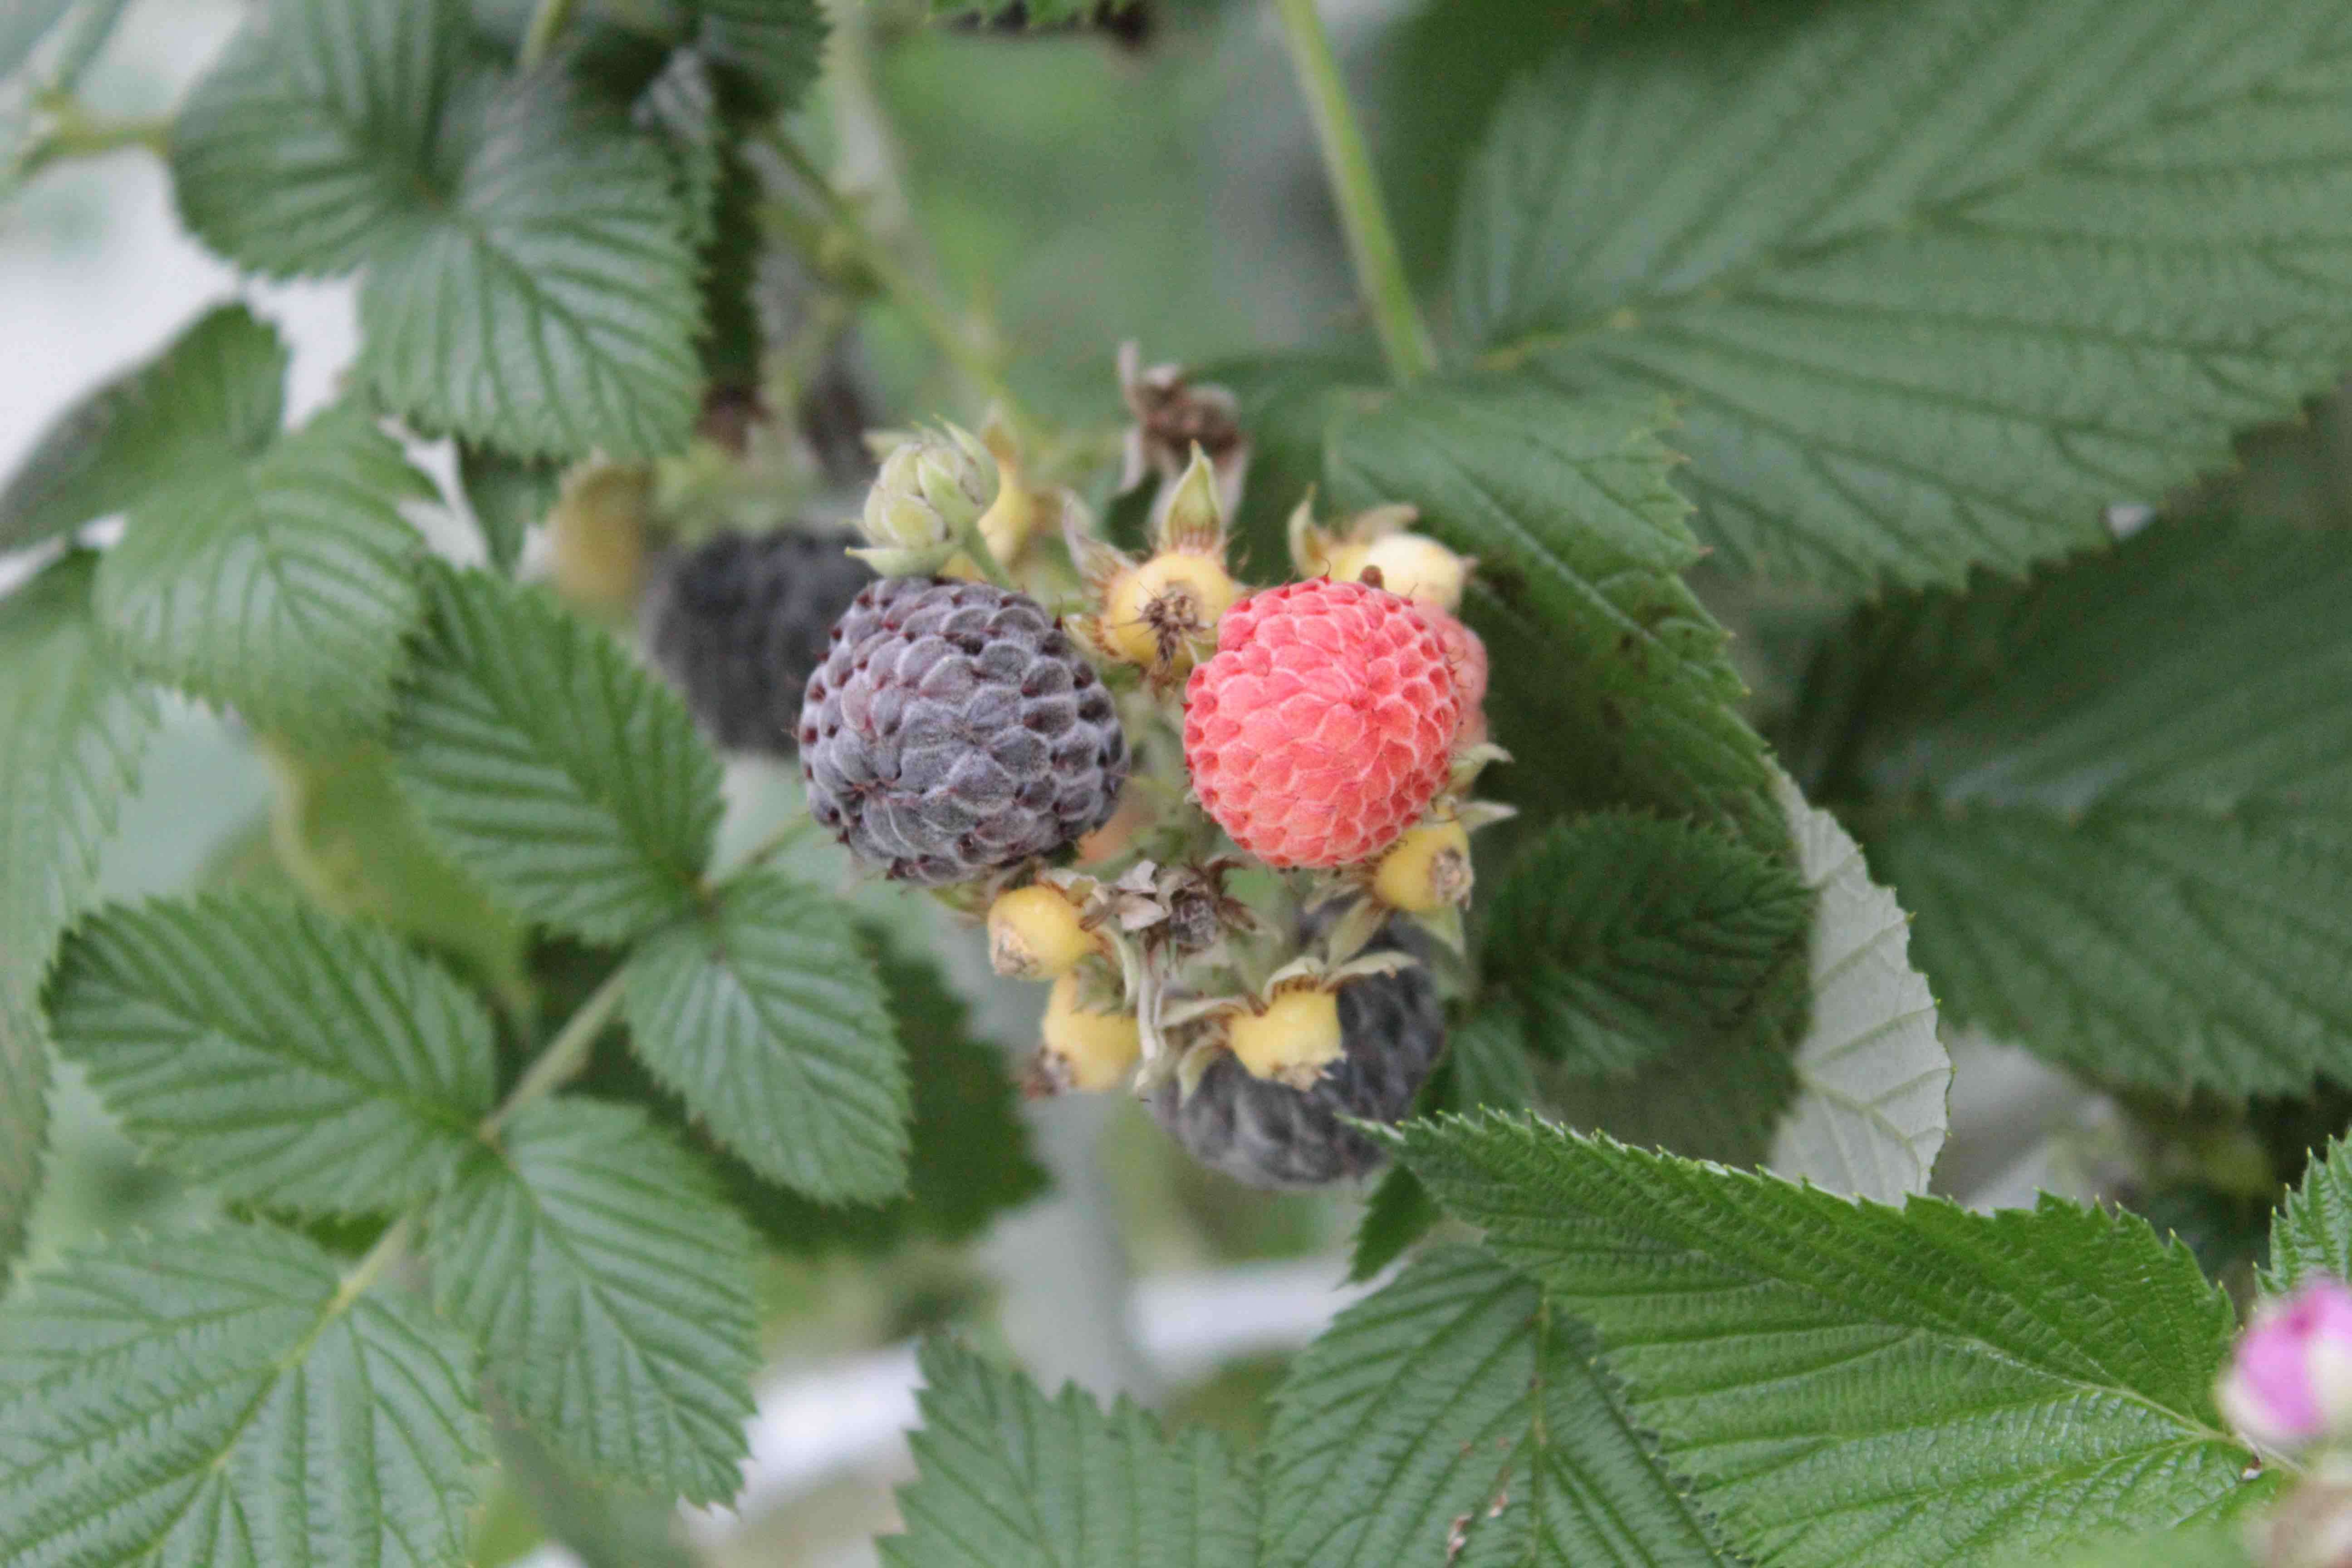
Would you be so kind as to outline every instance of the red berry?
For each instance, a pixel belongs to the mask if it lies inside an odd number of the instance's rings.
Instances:
[[[1273,867],[1344,865],[1377,855],[1423,814],[1446,778],[1462,710],[1444,643],[1423,612],[1397,595],[1355,584],[1318,579],[1257,593],[1229,610],[1220,624],[1217,653],[1193,671],[1187,687],[1184,744],[1192,784],[1206,809],[1243,849]]]
[[[1463,622],[1445,611],[1423,605],[1416,606],[1438,635],[1454,679],[1461,714],[1460,741],[1463,745],[1475,744],[1487,738],[1484,703],[1489,679],[1488,657],[1483,640]]]

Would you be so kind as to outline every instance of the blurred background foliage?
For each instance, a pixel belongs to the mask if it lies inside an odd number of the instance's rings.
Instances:
[[[877,228],[917,235],[940,291],[979,321],[982,353],[1038,423],[1111,443],[1121,422],[1112,357],[1121,339],[1139,339],[1149,359],[1206,363],[1307,342],[1339,351],[1366,337],[1325,189],[1269,9],[1243,0],[1147,0],[1147,27],[1036,37],[928,26],[916,0],[875,0],[838,39],[805,136],[847,167],[887,166],[908,206],[868,214]],[[532,965],[552,962],[417,834],[371,749],[319,758],[265,752],[235,721],[176,702],[103,867],[107,898],[207,885],[296,885],[333,910],[391,915],[508,1005],[517,1029],[530,1029]],[[353,341],[346,288],[243,285],[177,232],[154,161],[132,152],[40,174],[0,214],[1,469],[14,463],[54,411],[154,346],[205,303],[239,291],[281,322],[295,346],[293,414],[323,403]],[[1493,104],[1516,77],[1586,29],[1688,26],[1691,0],[1336,0],[1327,8],[1367,114],[1409,268],[1433,292],[1442,282],[1461,174]],[[882,1352],[920,1330],[950,1322],[987,1339],[1009,1295],[1083,1314],[1093,1297],[1055,1289],[1056,1245],[1000,1226],[975,1252],[881,1221],[843,1228],[780,1210],[764,1281],[766,1350],[780,1372]],[[1101,1210],[1054,1222],[1107,1235],[1139,1278],[1308,1258],[1336,1285],[1360,1198],[1253,1194],[1192,1165],[1121,1101],[1097,1139],[1091,1106],[1026,1112],[1038,1135],[1099,1153]],[[591,1563],[856,1563],[891,1519],[887,1485],[899,1461],[824,1479],[747,1531],[679,1546],[660,1505],[608,1492],[583,1495],[510,1433],[500,1489],[483,1523],[482,1562],[514,1561],[554,1531]],[[2137,1195],[2218,1267],[2240,1266],[2267,1212],[2234,1174],[2272,1131],[2255,1106],[2218,1136],[2210,1117],[2181,1116],[2176,1143],[2144,1114],[2131,1149],[2095,1119],[2057,1124],[2064,1148],[2032,1169],[2043,1181],[2067,1157],[2090,1173],[2130,1168]],[[59,1073],[47,1184],[35,1220],[34,1263],[91,1234],[188,1224],[215,1203],[140,1162],[69,1068]],[[84,101],[110,117],[163,114],[237,23],[236,0],[137,0],[85,79]],[[2216,484],[2245,511],[2294,526],[2352,525],[2352,423],[2340,401],[2243,444],[2244,470]],[[1800,595],[1728,584],[1702,572],[1699,587],[1735,632],[1760,719],[1771,721],[1832,606]],[[874,424],[977,411],[972,388],[888,302],[858,307],[860,363],[876,388]],[[1164,1393],[1172,1413],[1250,1433],[1281,1358],[1252,1355]],[[944,936],[981,1032],[1006,1048],[1027,1043],[1036,1000],[987,978],[971,933]],[[722,861],[797,816],[797,784],[778,769],[736,764]],[[788,852],[805,872],[840,884],[878,931],[933,940],[929,907],[854,880],[830,847],[799,839]],[[1022,1347],[1051,1384],[1099,1334],[1100,1325],[1047,1321]],[[1994,1167],[1958,1117],[1944,1177]],[[1288,508],[1280,473],[1260,470],[1260,504]],[[453,518],[426,520],[451,548],[473,548]],[[1709,10],[1737,14],[1801,0],[1726,0]]]

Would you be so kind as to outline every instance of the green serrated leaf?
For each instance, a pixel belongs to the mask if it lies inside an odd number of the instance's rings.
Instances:
[[[180,211],[193,231],[232,258],[268,275],[334,275],[362,268],[361,374],[386,405],[423,427],[489,442],[522,457],[656,457],[684,444],[697,406],[695,267],[682,208],[660,150],[550,68],[516,80],[496,79],[469,59],[464,10],[456,0],[277,0],[243,30],[176,120],[172,158]]]
[[[1790,1180],[1809,1180],[1832,1191],[1891,1204],[1925,1190],[1948,1125],[1947,1100],[1953,1067],[1937,1034],[1936,1006],[1926,980],[1907,963],[1908,921],[1891,892],[1872,882],[1860,849],[1830,813],[1810,808],[1791,781],[1780,779],[1780,794],[1796,845],[1799,874],[1816,898],[1810,942],[1811,1023],[1793,1057],[1799,1094],[1774,1135],[1769,1164]]]
[[[30,1215],[40,1191],[48,1124],[47,1096],[49,1071],[43,1028],[33,997],[0,986],[0,1292],[5,1292],[16,1260],[27,1242]]]
[[[1735,1564],[1710,1521],[1664,1470],[1651,1442],[1634,1427],[1582,1332],[1549,1309],[1530,1281],[1475,1248],[1450,1247],[1426,1253],[1392,1283],[1347,1310],[1298,1358],[1276,1391],[1266,1447],[1260,1568],[1415,1563],[1500,1565],[1616,1563]]]
[[[2115,1536],[2070,1552],[2054,1562],[2054,1568],[2256,1568],[2247,1547],[2247,1532],[2242,1526],[2201,1526],[2149,1535]],[[2053,1568],[2053,1560],[2044,1554],[2034,1553],[2008,1560],[2002,1568]]]
[[[1733,1028],[1747,1016],[1776,971],[1804,941],[1811,897],[1790,866],[1716,829],[1613,811],[1559,824],[1523,854],[1493,897],[1483,958],[1492,984],[1509,990],[1524,1011],[1528,1041],[1572,1072],[1623,1074],[1696,1034]]]
[[[0,600],[0,1285],[24,1242],[26,1223],[39,1184],[47,1120],[47,1058],[37,996],[61,930],[86,904],[95,885],[100,848],[112,832],[158,719],[155,700],[104,649],[88,608],[97,557],[76,551]]]
[[[698,22],[690,36],[691,46],[736,87],[750,89],[750,108],[761,117],[791,112],[817,81],[826,37],[826,22],[818,0],[675,0],[683,13]]]
[[[515,458],[476,444],[460,442],[457,452],[459,484],[484,541],[489,563],[499,571],[511,575],[520,562],[529,529],[542,522],[554,507],[560,491],[561,469],[555,463]]]
[[[159,1568],[274,1568],[294,1562],[326,1568],[453,1568],[463,1563],[488,1436],[474,1401],[475,1357],[462,1340],[401,1299],[343,1295],[334,1261],[306,1238],[268,1227],[224,1226],[205,1233],[124,1244],[72,1258],[0,1311],[0,1536],[21,1568],[134,1563]]]
[[[608,636],[564,614],[543,594],[482,573],[435,568],[426,573],[427,626],[411,677],[396,747],[402,782],[427,824],[459,861],[521,914],[594,941],[622,941],[690,911],[719,816],[719,768],[676,696],[635,667]]]
[[[564,1098],[530,1105],[501,1130],[496,1147],[478,1146],[431,1209],[427,1250],[438,1309],[483,1340],[492,1383],[541,1438],[595,1472],[670,1489],[697,1504],[724,1501],[739,1490],[756,1354],[750,1232],[719,1197],[707,1171],[636,1109]]]
[[[823,1201],[879,1201],[906,1189],[908,1101],[905,1064],[881,985],[855,928],[843,921],[838,900],[764,868],[734,882],[704,917],[657,934],[632,962],[624,1004],[635,1049],[650,1068],[724,1144],[765,1175]]]
[[[911,1109],[905,1195],[885,1204],[825,1204],[778,1188],[740,1158],[725,1159],[731,1197],[772,1247],[796,1255],[837,1249],[873,1254],[915,1237],[950,1246],[971,1241],[998,1215],[1026,1202],[1045,1189],[1048,1176],[1031,1152],[1029,1134],[1017,1112],[1016,1091],[1001,1047],[972,1037],[965,1006],[930,962],[891,951],[868,935],[896,1035],[903,1048]]]
[[[0,986],[29,998],[46,971],[59,931],[87,902],[97,878],[100,852],[138,774],[141,759],[159,720],[155,699],[105,648],[89,610],[99,557],[75,551],[0,601]]]
[[[130,510],[155,493],[194,475],[258,455],[277,437],[283,419],[282,386],[289,354],[275,332],[240,304],[215,308],[186,329],[158,357],[88,394],[50,424],[0,492],[0,549],[15,549],[61,535],[100,517]]]
[[[2301,1184],[2288,1194],[2271,1224],[2267,1263],[2259,1279],[2266,1294],[2285,1295],[2314,1278],[2352,1279],[2352,1145],[2339,1138],[2329,1140],[2323,1153],[2308,1162]]]
[[[378,260],[390,236],[433,220],[431,206],[446,191],[450,167],[436,142],[446,118],[470,109],[465,16],[461,0],[269,0],[250,17],[175,117],[170,155],[181,218],[205,243],[254,270],[277,277],[336,275]]]
[[[1465,1111],[1486,1108],[1517,1111],[1535,1106],[1540,1098],[1529,1056],[1529,1029],[1526,1019],[1506,996],[1486,996],[1475,1014],[1450,1031],[1445,1060],[1448,1078],[1444,1108]]]
[[[1256,1492],[1218,1436],[1196,1427],[1166,1436],[1151,1416],[1123,1398],[1108,1414],[1073,1384],[1050,1401],[1020,1374],[1000,1369],[950,1342],[934,1340],[921,1352],[923,1428],[909,1436],[919,1474],[898,1497],[906,1531],[877,1542],[887,1568],[1078,1568],[1083,1565],[1150,1562],[1160,1568],[1255,1568]]]
[[[1362,1283],[1375,1279],[1422,1239],[1443,1215],[1419,1178],[1402,1165],[1392,1165],[1382,1176],[1367,1201],[1351,1246],[1349,1282]]]
[[[1400,500],[1419,506],[1422,528],[1478,562],[1464,612],[1489,646],[1495,737],[1516,759],[1492,775],[1500,793],[1551,814],[1612,805],[1638,805],[1726,826],[1768,849],[1785,844],[1763,743],[1737,711],[1744,691],[1725,651],[1726,637],[1678,576],[1701,554],[1668,477],[1672,457],[1655,433],[1666,419],[1663,405],[1575,400],[1520,381],[1474,385],[1423,384],[1338,418],[1325,460],[1336,503],[1351,509]]]
[[[435,489],[362,408],[342,404],[242,464],[212,467],[148,492],[134,508],[121,542],[106,552],[96,589],[99,615],[135,663],[198,695],[234,707],[256,725],[308,735],[339,737],[374,728],[389,708],[401,645],[419,613],[414,570],[423,542],[399,511],[399,502],[433,499]]]
[[[1664,392],[1678,401],[1700,535],[1737,567],[1864,593],[1882,584],[1955,583],[1976,563],[2008,572],[2102,542],[2101,509],[2118,500],[2149,500],[2227,459],[2231,430],[2286,416],[2352,362],[2352,317],[2337,307],[2352,252],[2352,138],[2336,89],[2348,56],[2339,0],[2268,0],[2220,11],[2197,0],[1924,0],[1923,4],[1767,8],[1720,27],[1700,49],[1677,27],[1631,39],[1583,38],[1505,102],[1471,181],[1455,255],[1455,313],[1483,363],[1517,364],[1573,389]]]
[[[315,1213],[381,1213],[427,1194],[469,1145],[496,1090],[491,1023],[478,1004],[438,968],[408,953],[382,928],[338,922],[304,907],[234,894],[109,909],[70,935],[47,995],[58,1048],[85,1067],[92,1085],[134,1138],[192,1176],[253,1201]]]
[[[661,153],[617,118],[600,114],[577,100],[555,77],[540,76],[493,98],[439,222],[404,228],[370,266],[361,297],[362,372],[385,403],[424,426],[488,441],[521,457],[562,458],[600,450],[615,458],[654,458],[685,445],[698,407],[700,383],[693,345],[701,323],[686,218]]]
[[[2352,1040],[2352,756],[2342,743],[2352,719],[2352,533],[2245,529],[2217,518],[2160,521],[2109,555],[2044,571],[2030,583],[1900,599],[1862,616],[1823,651],[1808,675],[1794,748],[1819,775],[1812,792],[1861,827],[1874,863],[1916,912],[1913,952],[1948,1014],[2103,1079],[2172,1090],[2197,1084],[2231,1094],[2306,1090],[2315,1073],[2338,1071]]]
[[[288,892],[299,891],[333,916],[373,920],[447,963],[466,979],[523,1011],[530,990],[523,962],[528,933],[518,917],[494,901],[477,879],[441,852],[399,787],[391,753],[375,742],[317,754],[274,748],[270,754],[276,790],[267,833],[270,864],[285,874]]]
[[[2259,1494],[2251,1455],[2224,1431],[2210,1393],[2235,1328],[2229,1300],[2205,1280],[2187,1249],[2163,1245],[2137,1217],[2044,1200],[2039,1208],[1979,1215],[1917,1195],[1899,1210],[1520,1121],[1408,1123],[1396,1142],[1449,1212],[1486,1227],[1491,1248],[1541,1284],[1549,1301],[1593,1324],[1640,1425],[1659,1434],[1668,1463],[1691,1479],[1740,1550],[1787,1568],[1986,1563],[2026,1548],[2051,1550],[2105,1531],[2158,1528],[2218,1515]]]

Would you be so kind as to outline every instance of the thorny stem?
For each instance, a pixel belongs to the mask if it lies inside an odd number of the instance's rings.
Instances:
[[[1436,359],[1429,334],[1419,314],[1367,151],[1328,38],[1313,0],[1276,0],[1288,48],[1314,127],[1332,193],[1337,202],[1360,292],[1374,321],[1391,375],[1402,384],[1433,370]]]
[[[568,21],[574,0],[539,0],[526,28],[519,57],[519,67],[528,72],[545,58]]]

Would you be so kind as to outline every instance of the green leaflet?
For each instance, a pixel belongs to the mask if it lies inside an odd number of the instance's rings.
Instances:
[[[2352,768],[2343,742],[2352,711],[2352,535],[2252,530],[2208,517],[2162,521],[2108,555],[2044,571],[2030,583],[1901,599],[1863,615],[1821,654],[1808,676],[1791,750],[1815,773],[1814,797],[1836,804],[1862,830],[1874,865],[1916,912],[1913,951],[1948,1013],[2103,1079],[2171,1090],[2196,1084],[2231,1094],[2300,1090],[2342,1058],[2352,1036]]]
[[[1726,636],[1679,578],[1701,552],[1668,478],[1673,458],[1655,433],[1667,417],[1663,404],[1575,400],[1523,379],[1467,385],[1424,384],[1341,416],[1329,432],[1325,468],[1336,503],[1349,509],[1400,500],[1419,506],[1423,529],[1479,562],[1464,610],[1490,649],[1495,737],[1515,758],[1493,776],[1498,792],[1550,814],[1612,805],[1639,805],[1724,826],[1775,851],[1786,845],[1763,743],[1736,710],[1744,692],[1725,649]]]
[[[1780,1565],[1985,1563],[2116,1530],[2158,1528],[2229,1510],[2247,1497],[2251,1455],[2222,1431],[2210,1392],[2234,1329],[2231,1308],[2183,1248],[2162,1245],[2140,1219],[2045,1199],[2038,1209],[1977,1215],[1918,1195],[1898,1210],[1531,1123],[1492,1120],[1408,1124],[1395,1142],[1451,1213],[1486,1228],[1489,1247],[1543,1287],[1549,1300],[1594,1325],[1636,1422],[1659,1434],[1668,1463],[1690,1478],[1741,1551]]]
[[[458,0],[271,0],[196,89],[174,124],[174,187],[184,220],[207,244],[268,275],[334,275],[362,268],[361,374],[382,401],[422,427],[490,442],[522,457],[652,457],[684,444],[699,384],[692,347],[699,312],[686,216],[660,149],[551,71],[504,81],[470,60],[467,26]]]
[[[1517,996],[1530,1045],[1573,1072],[1623,1074],[1694,1035],[1738,1027],[1805,933],[1811,899],[1790,866],[1719,831],[1629,813],[1603,813],[1557,825],[1523,852],[1491,900],[1482,960],[1492,983]]]
[[[64,534],[103,515],[124,511],[191,474],[259,455],[278,435],[283,417],[282,386],[289,353],[274,331],[240,304],[215,308],[184,330],[158,357],[83,396],[53,421],[0,492],[0,548],[16,548]]]
[[[1022,1375],[997,1368],[947,1341],[931,1341],[923,1349],[922,1427],[909,1436],[919,1476],[898,1494],[906,1531],[877,1542],[887,1568],[1093,1568],[1099,1564],[1150,1563],[1160,1568],[1256,1568],[1255,1489],[1217,1436],[1197,1428],[1165,1436],[1153,1417],[1122,1398],[1108,1414],[1073,1384],[1050,1401]]]
[[[543,521],[557,501],[561,474],[555,463],[513,458],[477,444],[460,442],[457,448],[458,481],[483,540],[491,565],[510,575],[520,559],[529,529]]]
[[[330,1568],[456,1568],[466,1561],[469,1522],[488,1451],[488,1428],[475,1405],[476,1358],[461,1339],[398,1297],[344,1297],[334,1261],[306,1238],[265,1226],[223,1226],[193,1235],[121,1244],[72,1258],[0,1311],[0,1532],[20,1568],[136,1563],[160,1568],[276,1568],[293,1562]]]
[[[468,1147],[496,1093],[491,1020],[477,1002],[437,967],[410,954],[382,927],[341,923],[305,907],[244,894],[110,908],[69,936],[47,996],[58,1049],[85,1066],[94,1087],[133,1137],[188,1174],[255,1202],[314,1212],[384,1213],[427,1194]]]
[[[2103,506],[2147,500],[2227,460],[2231,430],[2285,417],[2352,361],[2352,320],[2338,307],[2352,252],[2352,137],[2338,90],[2352,48],[2340,0],[2260,0],[2219,9],[2197,0],[1922,0],[1922,4],[1820,5],[1711,19],[1708,48],[1678,26],[1626,40],[1584,37],[1506,100],[1471,179],[1455,248],[1454,311],[1482,363],[1518,365],[1575,390],[1664,392],[1678,400],[1700,534],[1738,567],[1864,593],[1880,584],[1955,583],[1975,563],[2008,573],[2099,542]]]
[[[96,594],[99,615],[133,661],[168,681],[238,710],[257,725],[309,736],[343,737],[376,727],[388,709],[403,641],[419,614],[415,568],[423,542],[397,509],[401,501],[434,499],[436,491],[364,409],[343,403],[243,462],[198,468],[184,479],[167,480],[137,500],[121,542],[104,554]]]
[[[39,1184],[47,1119],[47,1058],[37,996],[61,929],[86,905],[95,883],[100,849],[112,832],[158,719],[155,700],[104,647],[89,611],[97,557],[75,551],[0,600],[0,1284],[24,1240],[26,1222]]]
[[[1796,844],[1799,871],[1816,898],[1809,946],[1810,1022],[1793,1057],[1799,1094],[1773,1136],[1770,1167],[1790,1180],[1809,1180],[1832,1191],[1891,1204],[1925,1190],[1948,1126],[1947,1101],[1953,1067],[1938,1036],[1935,1004],[1927,982],[1906,959],[1908,920],[1890,891],[1872,882],[1860,849],[1829,812],[1811,809],[1784,775],[1780,786]]]
[[[1017,1111],[1017,1094],[1001,1047],[972,1036],[964,1005],[929,960],[891,951],[869,932],[865,945],[872,952],[894,1031],[903,1049],[908,1094],[905,1194],[879,1205],[825,1203],[775,1186],[738,1157],[724,1162],[731,1198],[772,1247],[790,1253],[880,1252],[916,1237],[950,1245],[971,1241],[999,1214],[1026,1202],[1045,1189],[1047,1174],[1032,1154],[1028,1131]]]
[[[2285,1294],[2316,1277],[2352,1278],[2352,1145],[2335,1138],[2307,1163],[2301,1184],[2287,1194],[2270,1227],[2268,1263],[2261,1275],[2261,1286],[2267,1294]]]
[[[695,1118],[762,1175],[826,1202],[886,1200],[907,1185],[908,1100],[905,1061],[872,961],[835,899],[764,868],[731,884],[705,915],[658,934],[632,960],[624,1005],[635,1049],[658,1079],[682,1097]]]
[[[638,1110],[572,1098],[531,1104],[505,1126],[495,1147],[478,1146],[432,1207],[428,1234],[436,1305],[483,1340],[491,1377],[506,1399],[541,1438],[594,1472],[669,1489],[698,1504],[727,1500],[739,1489],[751,1377],[757,1367],[750,1234],[700,1164]]]
[[[1297,1360],[1275,1394],[1275,1417],[1266,1446],[1260,1568],[1457,1562],[1476,1568],[1574,1565],[1736,1564],[1711,1521],[1664,1470],[1651,1441],[1635,1429],[1582,1331],[1548,1309],[1535,1285],[1481,1252],[1459,1247],[1431,1251],[1374,1296],[1347,1310]]]
[[[435,566],[426,572],[427,628],[413,668],[395,745],[403,787],[451,855],[520,913],[594,941],[622,941],[689,912],[720,814],[718,766],[677,696],[633,664],[607,635],[564,614],[542,593],[484,574]]]

